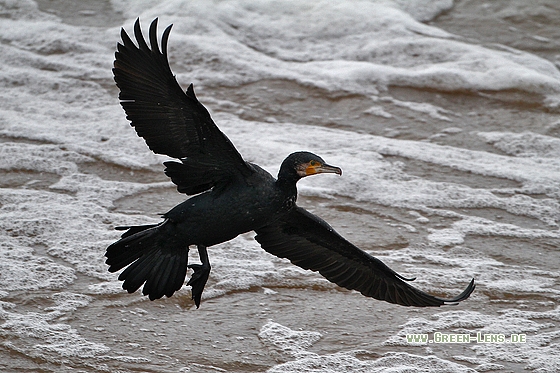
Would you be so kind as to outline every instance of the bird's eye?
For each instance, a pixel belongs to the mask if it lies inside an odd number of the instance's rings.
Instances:
[[[310,163],[311,166],[317,166],[318,164],[318,162],[314,160],[311,160]]]

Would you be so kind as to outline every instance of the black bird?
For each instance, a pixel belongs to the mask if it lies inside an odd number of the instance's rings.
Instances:
[[[178,191],[193,196],[163,215],[164,220],[156,225],[117,227],[118,230],[126,230],[121,239],[108,247],[106,255],[110,273],[126,268],[119,276],[124,288],[131,294],[143,285],[143,293],[152,300],[171,295],[182,287],[188,267],[195,271],[187,284],[192,286],[192,296],[198,308],[211,268],[206,248],[229,240],[243,233],[255,230],[257,240],[263,249],[302,268],[317,271],[330,281],[342,287],[360,292],[366,296],[406,306],[437,306],[464,301],[475,289],[474,278],[459,296],[449,299],[433,296],[411,286],[406,281],[415,280],[403,277],[374,257],[348,242],[323,220],[297,205],[297,181],[306,176],[324,173],[342,174],[341,169],[327,164],[320,156],[307,152],[292,153],[283,161],[276,179],[260,167],[244,160],[227,137],[215,125],[209,113],[196,97],[192,83],[184,93],[171,71],[167,57],[167,46],[171,25],[163,32],[161,50],[157,43],[157,17],[150,25],[148,46],[142,34],[139,19],[134,26],[137,47],[123,28],[121,32],[122,44],[118,42],[113,74],[120,92],[119,99],[132,125],[153,152],[181,160],[165,162],[165,172],[177,186]],[[187,264],[190,245],[196,245],[202,264]]]

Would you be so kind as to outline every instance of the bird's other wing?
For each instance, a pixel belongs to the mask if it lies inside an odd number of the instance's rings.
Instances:
[[[256,239],[264,250],[279,257],[288,259],[294,264],[302,268],[317,271],[330,281],[342,287],[352,290],[356,290],[369,297],[406,306],[412,306],[423,307],[457,303],[468,298],[475,288],[474,279],[462,293],[456,297],[448,299],[440,298],[424,292],[410,285],[405,281],[412,281],[398,274],[378,259],[363,251],[346,240],[336,232],[326,222],[302,208],[296,207],[280,219],[269,225],[256,230]]]
[[[131,124],[153,152],[180,159],[183,163],[171,162],[166,172],[178,186],[181,191],[191,195],[210,188],[219,182],[237,175],[248,176],[252,171],[227,137],[218,129],[207,110],[196,98],[192,83],[184,93],[178,83],[170,68],[167,56],[167,44],[172,25],[168,26],[162,34],[161,49],[157,43],[157,18],[150,24],[149,35],[150,47],[143,36],[138,19],[134,26],[134,33],[138,46],[134,43],[124,29],[121,30],[122,44],[118,42],[113,71],[115,81],[120,91],[119,98]],[[194,177],[187,177],[191,172]]]

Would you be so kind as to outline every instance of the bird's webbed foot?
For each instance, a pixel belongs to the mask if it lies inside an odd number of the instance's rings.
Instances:
[[[207,250],[206,246],[201,245],[197,245],[199,256],[202,264],[194,264],[188,265],[188,268],[192,268],[194,272],[191,277],[187,284],[192,287],[192,298],[195,302],[196,307],[199,308],[201,300],[202,293],[209,277],[211,266],[208,257]]]

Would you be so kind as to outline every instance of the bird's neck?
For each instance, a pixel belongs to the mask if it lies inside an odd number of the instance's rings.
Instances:
[[[297,194],[297,188],[296,184],[299,179],[300,178],[290,177],[280,177],[280,175],[276,182],[276,185],[283,191],[289,193]]]
[[[281,190],[283,195],[284,195],[288,198],[295,200],[297,196],[297,188],[296,184],[299,179],[297,175],[279,173],[278,178],[276,182],[277,187]]]
[[[279,170],[277,179],[276,184],[280,190],[283,196],[285,208],[290,209],[294,206],[297,198],[297,188],[296,184],[302,178],[298,174],[294,167],[286,164],[286,161],[284,161]]]
[[[284,178],[277,178],[276,185],[280,190],[282,197],[282,210],[289,211],[295,206],[297,198],[297,189],[296,184],[297,180],[292,180]]]

